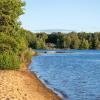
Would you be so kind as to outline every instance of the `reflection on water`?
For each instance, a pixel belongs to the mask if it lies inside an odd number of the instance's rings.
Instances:
[[[57,91],[63,95],[64,99],[65,100],[68,98],[70,100],[100,100],[100,51],[86,50],[79,51],[80,50],[65,50],[63,51],[68,53],[51,54],[47,54],[45,53],[38,56],[33,57],[32,63],[30,66],[30,70],[33,71],[37,72],[37,75],[39,75],[40,79],[45,81],[44,82],[49,85],[48,86],[56,91]],[[39,51],[37,52],[42,52],[40,51]]]

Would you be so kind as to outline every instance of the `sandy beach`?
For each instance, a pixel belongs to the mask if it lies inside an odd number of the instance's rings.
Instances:
[[[49,89],[43,84],[41,82],[36,76],[35,74],[31,74],[28,70],[22,70],[18,71],[8,70],[0,70],[0,100],[61,100],[61,98],[59,97]]]

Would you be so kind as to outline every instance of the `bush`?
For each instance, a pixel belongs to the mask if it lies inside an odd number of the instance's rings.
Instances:
[[[8,35],[4,33],[0,33],[0,52],[8,51],[13,50],[11,51],[17,52],[18,50],[18,44],[16,40],[11,36]]]
[[[4,53],[0,54],[0,69],[19,69],[19,65],[20,63],[19,58],[15,53],[11,52],[2,52]]]
[[[21,56],[22,60],[21,58],[21,62],[27,63],[31,62],[32,55],[32,51],[29,49],[28,49],[24,51]]]

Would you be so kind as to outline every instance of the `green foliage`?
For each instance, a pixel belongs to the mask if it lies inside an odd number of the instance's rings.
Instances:
[[[31,61],[32,55],[32,50],[30,49],[25,50],[23,53],[22,52],[20,59],[21,57],[21,61],[25,63],[29,63]]]
[[[65,35],[64,38],[64,48],[68,48],[69,49],[71,45],[71,37],[67,35]]]
[[[64,34],[60,32],[55,33],[57,32],[53,32],[53,33],[48,35],[47,43],[54,43],[56,46],[56,48],[63,48],[64,46],[64,42],[63,44],[64,40]]]
[[[21,60],[20,59],[20,55],[28,48],[26,42],[25,43],[25,38],[21,37],[20,32],[21,28],[20,30],[20,22],[18,22],[18,20],[19,16],[23,14],[23,7],[25,4],[23,1],[19,0],[1,0],[0,3],[0,69],[18,69],[19,67],[19,65]],[[27,36],[28,38],[28,35]]]
[[[71,40],[70,48],[73,49],[79,49],[80,43],[79,37],[78,37],[76,32],[72,32],[68,34],[70,36]]]
[[[100,49],[100,42],[97,37],[94,42],[94,45],[95,49]]]
[[[17,52],[18,44],[16,40],[12,37],[3,33],[0,33],[0,52],[10,51],[11,50],[15,52],[16,53]]]
[[[48,35],[46,33],[40,32],[41,33],[36,33],[36,37],[39,39],[41,39],[45,42],[48,38]]]
[[[32,44],[34,45],[33,48],[38,49],[42,49],[46,48],[44,49],[48,48],[50,49],[50,45],[54,45],[55,46],[51,46],[51,49],[54,49],[52,48],[56,49],[56,48],[59,49],[100,49],[100,32],[91,33],[81,32],[77,33],[75,32],[71,32],[66,34],[59,32],[55,33],[57,32],[54,32],[50,34],[45,35],[48,37],[45,39],[45,40],[44,42],[44,38],[42,34],[45,34],[43,33],[39,34],[39,33],[34,34],[36,35],[35,43]]]
[[[19,16],[23,14],[23,6],[26,4],[20,0],[0,0],[0,32],[3,32],[9,34],[13,34],[17,32],[15,31],[18,31],[20,24],[21,23],[17,21],[17,18],[19,18]]]
[[[45,49],[46,48],[44,43],[43,40],[39,39],[41,40],[36,41],[35,47],[36,45],[35,49]]]
[[[19,58],[15,53],[11,52],[2,52],[4,53],[0,53],[0,69],[19,69],[19,65],[20,63]]]
[[[36,37],[31,31],[28,31],[24,29],[20,29],[19,34],[18,34],[20,38],[21,36],[24,40],[25,44],[29,47],[33,46],[31,45],[35,43]]]
[[[83,40],[80,46],[80,49],[89,49],[89,44],[88,40],[83,39]]]

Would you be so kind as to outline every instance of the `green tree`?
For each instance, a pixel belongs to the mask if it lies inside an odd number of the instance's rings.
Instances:
[[[99,42],[98,38],[94,41],[94,45],[95,49],[100,49],[100,40]]]
[[[20,21],[19,23],[17,19],[20,18],[18,17],[24,13],[23,10],[23,6],[26,4],[20,0],[0,0],[0,32],[3,32],[9,34],[16,33],[18,30],[20,26]]]
[[[79,49],[80,43],[79,37],[78,36],[76,32],[71,32],[70,34],[69,32],[70,39],[71,37],[71,41],[70,48],[73,49]]]
[[[80,49],[89,49],[89,44],[88,40],[83,39],[83,41],[82,41]]]
[[[36,33],[37,40],[36,40],[38,44],[40,41],[41,46],[42,44],[43,50],[45,46],[46,49],[46,42],[48,38],[48,35],[44,32],[39,32],[41,33]],[[39,40],[39,41],[38,42],[38,40]],[[41,47],[41,49],[42,49],[42,48]]]
[[[52,43],[56,45],[56,48],[63,48],[64,46],[64,34],[60,32],[55,32],[51,33],[49,36],[48,34],[48,38],[47,42],[48,42]]]
[[[24,39],[21,39],[23,38],[18,36],[20,28],[20,22],[18,22],[18,20],[19,16],[23,14],[23,7],[25,4],[23,1],[19,0],[1,0],[0,3],[0,68],[3,69],[14,69],[18,68],[18,66],[20,63],[19,58],[20,60],[20,56],[19,56],[22,52],[22,50],[26,48],[26,45]]]
[[[71,37],[67,35],[65,35],[64,38],[64,48],[70,49],[71,43]]]

